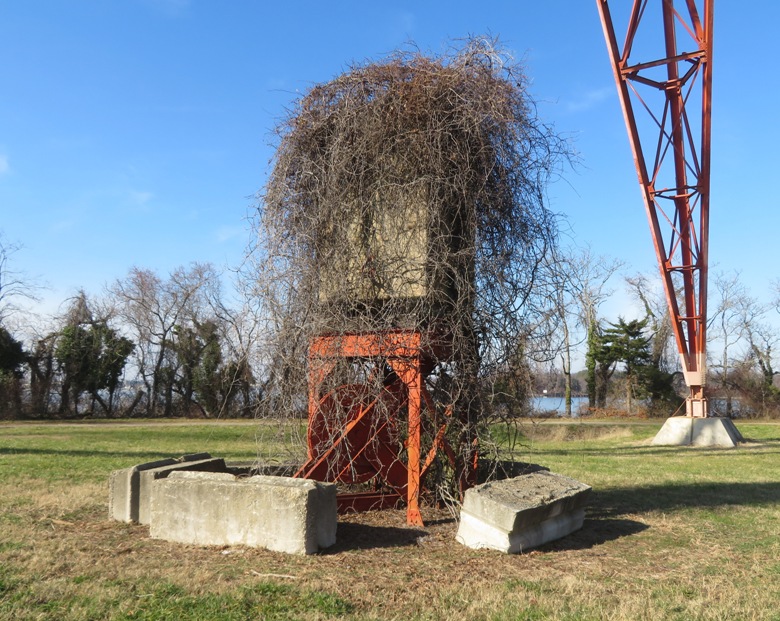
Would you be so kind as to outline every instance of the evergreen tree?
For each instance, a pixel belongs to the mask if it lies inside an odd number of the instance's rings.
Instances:
[[[587,331],[587,349],[585,357],[586,373],[586,383],[589,408],[601,407],[597,400],[597,369],[599,350],[601,344],[600,339],[600,327],[597,321],[593,320],[588,324]]]
[[[211,320],[200,321],[193,319],[191,326],[179,325],[175,326],[172,348],[176,355],[178,369],[175,384],[182,401],[181,405],[185,412],[194,404],[210,415],[215,415],[220,411],[225,399],[224,393],[228,392],[223,385],[228,379],[228,369],[223,367],[222,349],[217,321]]]
[[[22,408],[20,384],[22,375],[21,368],[26,360],[26,356],[21,342],[17,341],[8,330],[0,325],[0,415],[6,413],[12,416],[18,415]]]
[[[26,360],[26,356],[21,342],[17,341],[6,328],[0,326],[0,374],[18,376],[20,373],[20,369]]]
[[[89,324],[73,324],[65,326],[60,333],[55,351],[55,357],[61,367],[63,374],[63,389],[64,403],[63,407],[67,408],[69,396],[73,401],[74,413],[78,415],[78,406],[81,395],[86,392],[92,397],[93,403],[98,402],[107,414],[111,414],[116,389],[127,359],[134,349],[133,343],[128,339],[119,335],[103,321]],[[100,393],[104,390],[108,391],[108,400],[104,399]]]
[[[601,337],[601,345],[599,356],[601,362],[612,363],[622,363],[624,367],[626,386],[626,394],[627,410],[631,414],[633,398],[640,388],[640,379],[651,362],[650,337],[644,335],[644,331],[647,325],[647,319],[626,322],[621,316],[616,324],[610,323],[609,327],[605,328]]]

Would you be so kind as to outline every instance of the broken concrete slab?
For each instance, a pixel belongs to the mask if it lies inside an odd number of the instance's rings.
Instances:
[[[522,552],[565,536],[582,527],[584,519],[584,509],[591,487],[576,480],[546,471],[539,471],[509,479],[482,484],[466,491],[456,540],[470,548],[489,548],[508,553]]]
[[[150,534],[154,538],[183,543],[202,545],[243,545],[296,554],[312,554],[335,543],[337,521],[336,484],[286,477],[257,475],[245,478],[238,478],[226,473],[176,472],[166,478],[157,480],[152,484]]]
[[[150,485],[151,480],[168,476],[171,472],[182,469],[197,470],[224,471],[226,467],[223,459],[212,458],[209,453],[198,453],[183,456],[179,458],[170,458],[148,462],[112,472],[109,479],[109,517],[118,521],[148,524]]]
[[[696,418],[692,417],[672,417],[667,420],[654,438],[651,444],[662,446],[687,446],[733,448],[745,440],[730,418],[723,417]]]

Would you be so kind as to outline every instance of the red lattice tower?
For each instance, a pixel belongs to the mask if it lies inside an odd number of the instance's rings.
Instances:
[[[712,33],[714,0],[633,0],[623,46],[619,46],[608,0],[596,0],[599,10],[663,281],[685,380],[690,389],[686,410],[688,417],[707,417],[708,409],[704,390],[706,371],[707,265],[710,180]],[[661,11],[648,11],[648,5]]]

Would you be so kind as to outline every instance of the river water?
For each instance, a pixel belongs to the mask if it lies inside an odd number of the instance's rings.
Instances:
[[[562,397],[546,396],[540,396],[531,398],[531,407],[535,414],[546,414],[553,412],[559,416],[565,416],[565,399]],[[588,397],[572,397],[572,417],[579,417],[581,409],[587,408],[588,404]]]

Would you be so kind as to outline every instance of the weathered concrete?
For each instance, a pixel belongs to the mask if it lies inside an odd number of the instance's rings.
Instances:
[[[151,481],[166,477],[172,472],[178,470],[191,470],[224,471],[226,467],[224,460],[211,457],[209,453],[199,453],[176,458],[172,458],[148,462],[112,472],[109,479],[109,517],[119,521],[149,524],[149,501],[151,490]]]
[[[207,472],[218,473],[226,471],[226,465],[223,458],[210,458],[206,459],[185,462],[178,464],[160,467],[140,472],[138,514],[138,523],[145,525],[150,525],[150,510],[152,487],[154,481],[165,478],[175,472],[184,471]]]
[[[228,473],[176,472],[164,479],[157,480],[152,484],[150,534],[154,538],[183,543],[203,545],[244,545],[297,554],[312,554],[335,543],[337,520],[336,488],[334,484],[284,477],[260,475],[239,479]]]
[[[584,520],[584,509],[579,509],[575,511],[559,515],[519,531],[507,531],[490,524],[467,513],[461,513],[461,520],[457,536],[459,542],[472,548],[487,548],[509,553],[517,553],[529,550],[549,542],[563,537],[581,528]]]
[[[158,467],[177,463],[175,459],[164,459],[158,461],[141,464],[128,468],[113,471],[109,477],[109,517],[117,521],[128,522],[138,521],[138,503],[140,471],[144,469]]]
[[[591,487],[573,479],[545,471],[522,475],[511,479],[487,483],[468,490],[465,495],[456,540],[471,548],[488,548],[510,553],[521,552],[565,536],[583,526],[584,509]]]
[[[745,441],[731,419],[723,417],[697,418],[691,417],[671,417],[666,421],[653,440],[652,445],[679,446],[698,446],[732,448]]]

